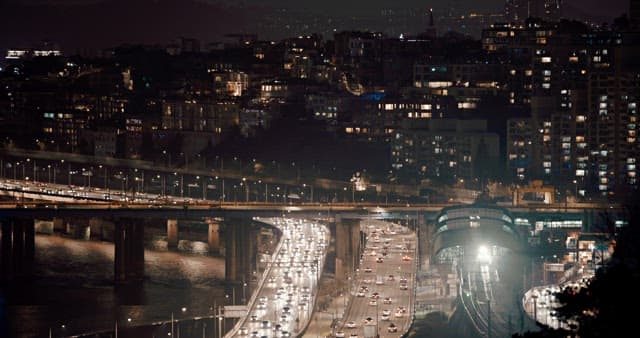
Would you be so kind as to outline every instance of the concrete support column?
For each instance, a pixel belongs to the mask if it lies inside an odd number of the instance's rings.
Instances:
[[[89,219],[81,218],[74,218],[69,221],[66,225],[66,233],[76,239],[89,240],[91,235],[90,234],[90,226]]]
[[[10,219],[2,222],[1,230],[2,232],[2,240],[0,243],[1,265],[0,270],[2,273],[1,279],[8,280],[30,274],[33,268],[35,249],[35,236],[34,221],[31,219]]]
[[[129,219],[121,219],[116,221],[114,239],[115,248],[114,273],[114,278],[116,283],[136,282],[141,281],[144,277],[144,226],[141,220]]]
[[[338,280],[343,286],[350,276],[353,278],[353,274],[359,262],[360,248],[360,219],[344,219],[338,215],[336,218],[336,238],[335,242],[336,254],[336,269],[335,274],[337,282]]]
[[[89,239],[102,240],[109,238],[104,235],[108,233],[110,228],[113,228],[113,224],[101,218],[94,217],[90,219],[88,224],[89,230]]]
[[[229,281],[240,282],[246,280],[252,270],[251,264],[255,259],[256,250],[254,242],[251,235],[251,219],[236,218],[225,219],[224,226],[225,256],[225,280]]]
[[[420,214],[417,214],[417,228],[423,227],[426,226],[427,221],[426,220],[426,215],[422,213],[418,213]]]
[[[176,249],[178,246],[178,220],[176,219],[168,219],[167,222],[167,244],[169,249]]]
[[[2,222],[1,228],[2,230],[1,253],[0,251],[2,279],[4,280],[9,279],[13,277],[13,254],[14,256],[13,247],[13,224],[10,220],[6,220]]]
[[[209,252],[211,253],[220,254],[220,224],[219,220],[213,219],[207,219],[208,229],[208,238]]]
[[[35,257],[35,225],[33,220],[29,219],[27,220],[22,220],[22,225],[24,237],[24,246],[23,267],[22,271],[26,274],[31,274],[33,270]]]
[[[65,232],[66,228],[65,227],[65,223],[63,219],[62,218],[54,217],[53,220],[53,231],[56,232],[60,233]]]

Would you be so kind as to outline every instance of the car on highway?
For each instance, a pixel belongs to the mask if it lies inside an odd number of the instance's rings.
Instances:
[[[247,335],[249,331],[248,332],[248,328],[244,327],[241,327],[239,330],[240,335]]]
[[[345,332],[343,331],[339,331],[335,332],[335,337],[338,338],[344,338],[345,336]]]
[[[385,297],[383,300],[383,304],[391,304],[392,302],[391,298],[389,297]]]
[[[397,332],[397,327],[394,323],[390,323],[387,329],[387,331],[391,333],[396,332]]]
[[[352,321],[350,321],[346,323],[346,327],[349,328],[356,328],[356,323]]]

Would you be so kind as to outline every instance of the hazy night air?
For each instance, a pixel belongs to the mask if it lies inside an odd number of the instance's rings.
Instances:
[[[624,301],[640,299],[638,258],[640,203],[640,0],[0,0],[0,338],[158,338],[236,338],[347,338],[505,338],[626,336],[636,322]]]
[[[240,1],[196,0],[181,1],[173,0],[108,0],[104,1],[94,0],[83,1],[75,0],[4,0],[0,6],[0,49],[33,44],[45,40],[56,42],[71,52],[79,48],[105,48],[124,43],[163,43],[181,36],[192,37],[205,41],[218,41],[227,33],[250,33],[261,32],[262,39],[280,39],[288,36],[312,33],[287,30],[266,33],[260,26],[262,19],[275,8],[287,8],[290,12],[319,11],[325,23],[333,16],[352,14],[377,18],[382,8],[410,9],[417,12],[432,7],[436,10],[435,19],[447,13],[465,13],[473,11],[483,13],[501,13],[504,8],[504,0],[473,1],[469,0],[442,0],[428,1],[408,0],[394,1],[392,5],[382,0],[335,1],[251,0]],[[598,0],[564,0],[564,6],[577,16],[590,17],[598,21],[609,21],[627,11],[628,0],[610,0],[604,8]],[[367,27],[350,26],[336,26],[335,30],[367,29]],[[374,29],[384,30],[385,22],[381,19]],[[279,17],[283,20],[287,20],[288,14],[280,12]]]

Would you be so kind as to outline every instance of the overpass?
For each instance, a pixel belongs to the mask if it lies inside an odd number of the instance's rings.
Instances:
[[[432,244],[430,255],[436,257],[447,247],[455,248],[475,240],[481,235],[495,244],[517,249],[524,239],[524,230],[539,219],[571,218],[586,226],[595,220],[594,215],[603,211],[616,212],[621,211],[621,206],[611,205],[565,203],[516,207],[476,206],[454,206],[443,204],[373,203],[367,202],[337,203],[294,203],[238,202],[186,199],[176,196],[163,196],[162,200],[151,194],[140,193],[135,201],[107,199],[99,188],[68,193],[57,184],[28,181],[3,180],[0,185],[0,196],[5,196],[6,202],[0,202],[0,220],[2,227],[3,276],[19,274],[23,266],[28,267],[33,255],[34,222],[50,222],[52,230],[67,231],[86,238],[98,238],[114,241],[118,259],[122,258],[122,262],[116,264],[118,282],[124,282],[141,278],[140,267],[143,261],[141,249],[145,225],[152,222],[166,226],[168,245],[173,248],[178,245],[180,222],[196,221],[207,225],[207,240],[210,252],[217,253],[225,246],[236,248],[239,256],[244,245],[234,245],[234,238],[240,241],[248,237],[243,235],[251,228],[251,217],[276,217],[287,216],[325,219],[330,222],[349,224],[340,220],[371,218],[397,220],[420,227],[421,240]],[[227,252],[229,271],[244,271],[239,261],[233,260],[234,254]],[[524,226],[515,226],[512,214],[530,221]],[[226,279],[240,280],[241,276],[231,272]],[[469,212],[477,219],[470,219]]]

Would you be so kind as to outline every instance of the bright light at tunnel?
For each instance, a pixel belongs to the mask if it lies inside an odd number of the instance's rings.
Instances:
[[[483,245],[482,245],[478,247],[477,261],[481,262],[486,263],[491,263],[491,253],[488,247]]]

